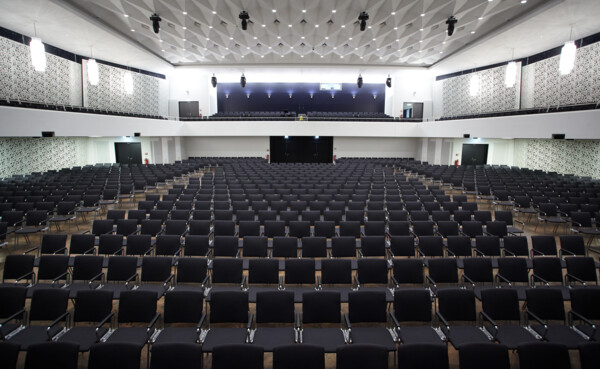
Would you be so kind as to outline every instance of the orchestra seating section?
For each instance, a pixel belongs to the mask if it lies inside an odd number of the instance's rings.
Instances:
[[[394,121],[394,118],[381,112],[321,112],[311,111],[306,114],[310,120],[312,118],[320,120],[346,120],[369,121]]]
[[[246,120],[294,120],[296,116],[296,112],[291,111],[242,111],[238,112],[220,112],[213,115],[208,118],[211,120],[237,120],[241,119]]]
[[[0,290],[0,353],[8,365],[18,352],[27,350],[27,361],[60,349],[53,360],[88,351],[89,368],[115,366],[116,360],[129,360],[132,368],[139,368],[144,347],[151,368],[173,367],[200,368],[203,359],[211,358],[213,368],[230,367],[262,368],[264,352],[273,352],[273,368],[288,368],[295,360],[310,368],[323,368],[325,353],[336,353],[337,368],[373,367],[409,367],[406,363],[422,362],[424,367],[449,368],[449,348],[459,350],[460,368],[508,367],[510,349],[517,353],[522,369],[539,359],[543,368],[558,367],[573,354],[585,369],[598,362],[598,304],[600,300],[595,253],[600,186],[596,180],[505,166],[439,166],[404,158],[340,158],[336,164],[271,164],[262,158],[201,158],[162,165],[94,165],[6,178],[0,181],[0,239],[7,253]],[[525,226],[539,233],[524,238]],[[476,358],[490,363],[469,366]]]

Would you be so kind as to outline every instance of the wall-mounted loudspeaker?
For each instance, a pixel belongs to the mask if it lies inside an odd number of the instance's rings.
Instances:
[[[463,134],[463,138],[470,138],[470,134]]]
[[[53,131],[42,131],[42,137],[53,137],[55,136],[55,132]]]
[[[141,135],[141,133],[139,132],[134,132],[134,136],[136,137],[140,137]]]
[[[555,139],[565,139],[565,134],[552,134],[552,138]]]

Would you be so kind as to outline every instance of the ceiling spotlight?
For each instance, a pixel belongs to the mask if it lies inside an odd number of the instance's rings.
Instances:
[[[452,36],[454,31],[455,25],[458,21],[454,16],[450,16],[447,20],[446,23],[448,26],[447,30],[448,36]]]
[[[242,88],[244,88],[246,85],[246,78],[244,74],[243,73],[240,79],[240,83]]]
[[[239,17],[241,20],[242,29],[245,30],[247,30],[248,20],[250,19],[249,14],[245,11],[241,11],[239,15]]]
[[[213,76],[211,78],[211,85],[214,87],[212,88],[216,88],[217,84],[217,79],[215,75],[213,73]]]
[[[361,22],[360,23],[360,29],[361,31],[365,31],[366,26],[366,22],[369,18],[369,17],[368,13],[364,12],[361,12],[358,18]]]
[[[152,25],[153,27],[154,33],[158,34],[160,29],[160,26],[159,21],[160,23],[162,19],[155,13],[151,15],[149,19],[152,21]]]
[[[386,80],[386,86],[389,88],[393,87],[392,86],[392,80],[389,74],[388,77]]]
[[[359,76],[357,80],[357,84],[358,88],[362,88],[363,84],[363,79],[360,73]]]

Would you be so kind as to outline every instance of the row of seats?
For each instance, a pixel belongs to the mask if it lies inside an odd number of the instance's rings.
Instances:
[[[440,121],[460,119],[473,119],[506,116],[536,114],[573,111],[588,110],[597,109],[600,104],[593,103],[591,104],[583,104],[559,106],[553,106],[541,108],[530,108],[514,110],[483,113],[442,117],[436,120]]]

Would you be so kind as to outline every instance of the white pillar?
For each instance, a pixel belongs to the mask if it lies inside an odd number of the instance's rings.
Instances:
[[[168,138],[166,137],[161,137],[162,155],[162,160],[163,164],[167,164],[170,163],[169,153],[168,144]]]

